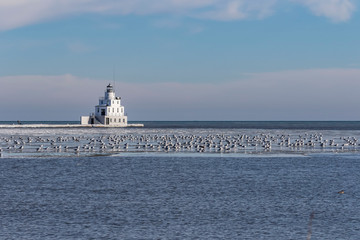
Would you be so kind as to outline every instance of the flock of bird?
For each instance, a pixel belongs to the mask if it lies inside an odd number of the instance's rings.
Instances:
[[[129,152],[182,152],[235,153],[245,153],[269,151],[329,151],[333,150],[340,151],[355,151],[359,145],[357,137],[341,137],[334,139],[325,139],[321,133],[309,134],[305,133],[304,135],[282,135],[260,134],[255,135],[235,134],[230,135],[220,134],[197,135],[193,134],[162,135],[154,134],[101,135],[99,136],[71,136],[45,137],[23,136],[0,137],[0,156],[15,154],[44,154],[48,153],[89,154]]]

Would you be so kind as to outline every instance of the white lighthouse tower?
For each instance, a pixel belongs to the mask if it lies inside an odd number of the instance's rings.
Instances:
[[[81,116],[81,124],[84,125],[92,124],[93,125],[100,124],[108,126],[114,126],[125,127],[128,125],[127,120],[127,116],[125,115],[124,108],[121,104],[121,97],[116,97],[113,87],[110,83],[106,89],[104,97],[99,98],[99,104],[95,106],[95,112],[89,116]]]

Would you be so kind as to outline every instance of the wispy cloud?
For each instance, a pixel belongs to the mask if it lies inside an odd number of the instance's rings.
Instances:
[[[245,79],[233,82],[213,83],[136,83],[122,82],[116,84],[117,93],[121,96],[130,120],[355,120],[360,118],[360,112],[356,110],[360,101],[358,90],[360,86],[360,69],[314,69],[310,70],[275,72],[256,74],[251,74]],[[60,76],[22,76],[0,77],[0,82],[3,87],[0,90],[0,108],[7,113],[5,117],[10,120],[23,119],[53,120],[60,119],[66,120],[77,119],[82,114],[87,114],[92,111],[97,102],[98,97],[102,95],[106,85],[107,81],[82,78],[70,75]],[[13,99],[11,105],[8,104],[8,99]],[[18,117],[21,112],[28,114]],[[22,98],[13,98],[14,94]]]
[[[349,20],[355,11],[356,9],[354,2],[351,0],[294,0],[297,2],[304,5],[310,9],[315,15],[320,16],[324,16],[330,19],[335,22],[341,22]]]
[[[272,15],[277,4],[281,0],[176,0],[115,0],[56,0],[2,0],[0,3],[0,30],[7,30],[29,25],[40,22],[60,18],[86,13],[98,14],[127,15],[131,14],[140,15],[145,15],[162,13],[197,18],[211,19],[223,21],[229,21],[247,19],[260,19]],[[285,0],[287,1],[300,3],[309,8],[315,15],[327,17],[335,21],[346,21],[351,17],[355,10],[355,5],[353,1],[349,0]]]
[[[234,0],[230,1],[224,1],[218,2],[209,6],[211,8],[201,11],[194,15],[195,17],[199,17],[207,19],[226,21],[239,20],[251,18],[256,18],[260,19],[268,16],[273,13],[273,9],[278,0],[259,0],[255,1],[243,0]]]

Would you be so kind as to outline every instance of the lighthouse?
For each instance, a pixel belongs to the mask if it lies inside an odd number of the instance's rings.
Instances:
[[[127,120],[127,116],[125,115],[124,108],[121,104],[121,97],[116,97],[115,92],[112,85],[110,83],[106,88],[104,97],[100,97],[98,105],[95,106],[95,112],[87,116],[81,116],[81,125],[87,125],[89,124],[94,125],[102,125],[118,127],[125,127],[128,125]]]

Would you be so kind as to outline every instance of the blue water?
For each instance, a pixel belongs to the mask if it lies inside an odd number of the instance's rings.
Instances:
[[[360,130],[360,121],[144,121],[145,128],[200,128],[235,129],[296,129],[319,130]]]
[[[233,129],[296,129],[319,130],[360,130],[360,121],[129,121],[129,123],[144,123],[144,128],[204,128]],[[21,124],[80,124],[80,121],[21,121]],[[18,124],[18,121],[0,121],[0,125],[5,124]]]
[[[345,155],[318,155],[298,157],[164,157],[139,156],[133,157],[48,158],[36,159],[1,159],[0,239],[307,239],[310,214],[314,213],[311,239],[360,239],[360,186],[360,155]],[[336,193],[342,189],[346,190],[344,194]]]
[[[236,136],[242,133],[249,136],[268,134],[272,136],[290,135],[293,142],[303,134],[317,134],[340,143],[349,138],[360,138],[360,122],[145,122],[145,128],[91,129],[0,129],[0,141],[2,149],[0,155],[0,239],[308,239],[360,239],[360,157],[359,146],[349,146],[344,149],[330,147],[326,149],[273,147],[271,151],[245,151],[228,153],[166,152],[149,152],[141,150],[92,152],[87,157],[73,151],[55,151],[33,152],[37,138],[46,148],[55,143],[59,135],[75,140],[64,142],[60,144],[86,144],[89,138],[103,139],[106,145],[108,136],[140,136],[191,135],[202,136],[215,135]],[[32,137],[34,146],[27,144],[23,150],[6,149],[16,141]],[[59,122],[46,122],[50,124],[59,124]],[[339,190],[344,190],[344,194],[339,194]],[[309,223],[312,230],[309,236]]]

